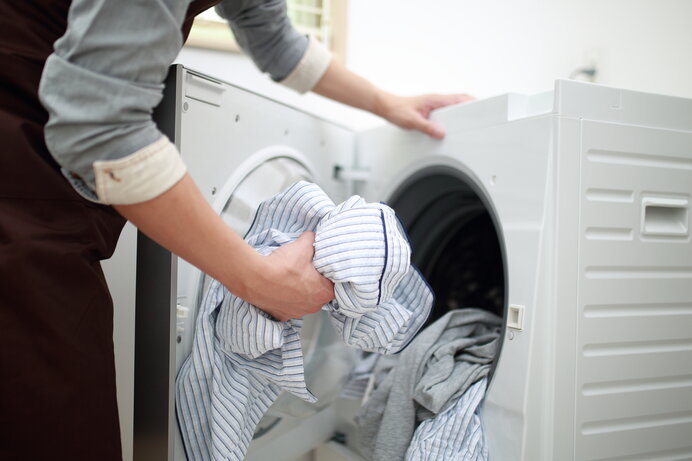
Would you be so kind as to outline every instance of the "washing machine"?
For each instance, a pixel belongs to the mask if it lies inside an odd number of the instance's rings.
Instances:
[[[509,94],[436,110],[431,118],[445,126],[448,134],[442,142],[390,126],[357,133],[337,124],[179,65],[170,70],[164,99],[154,115],[163,132],[173,139],[203,194],[225,221],[241,235],[248,229],[258,204],[299,179],[316,182],[337,202],[354,193],[373,201],[384,201],[396,210],[410,237],[414,261],[437,294],[431,322],[451,309],[473,306],[490,310],[503,318],[502,345],[495,359],[481,412],[492,461],[688,459],[692,456],[692,252],[689,209],[692,192],[692,101],[571,81],[557,81],[552,90],[532,95]],[[137,286],[113,290],[117,309],[133,312],[135,329],[133,425],[123,433],[133,433],[134,460],[185,461],[174,412],[174,382],[177,369],[190,351],[197,309],[208,281],[205,275],[140,234],[117,249],[127,257],[130,270],[109,268],[109,280],[129,273]],[[248,460],[294,461],[311,452],[312,460],[359,460],[353,419],[361,403],[338,393],[362,358],[338,343],[321,313],[307,318],[303,341],[308,385],[317,389],[320,400],[315,406],[282,396],[263,419],[248,452]]]

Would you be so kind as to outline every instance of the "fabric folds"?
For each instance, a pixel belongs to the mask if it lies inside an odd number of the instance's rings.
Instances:
[[[488,450],[485,443],[479,409],[487,388],[487,378],[484,378],[474,384],[460,397],[456,399],[450,407],[434,417],[421,422],[415,432],[410,445],[406,452],[405,461],[488,461]]]
[[[391,369],[378,384],[363,407],[359,416],[360,439],[364,456],[375,461],[399,461],[403,460],[416,431],[417,423],[435,418],[444,413],[460,399],[470,387],[487,376],[498,347],[502,320],[497,316],[481,309],[469,308],[451,311],[422,331],[394,364]]]
[[[410,247],[392,209],[380,203],[367,203],[357,195],[336,206],[316,184],[300,182],[260,205],[245,240],[264,256],[309,230],[316,232],[314,265],[318,271],[334,282],[336,299],[323,308],[344,343],[360,350],[387,354],[396,353],[408,344],[426,320],[434,299],[427,284],[410,262]],[[192,353],[180,369],[176,383],[176,408],[183,438],[189,460],[242,460],[258,421],[283,390],[311,403],[317,400],[305,384],[304,366],[300,340],[301,320],[277,322],[267,314],[229,292],[216,280],[209,287],[197,317],[195,338]]]

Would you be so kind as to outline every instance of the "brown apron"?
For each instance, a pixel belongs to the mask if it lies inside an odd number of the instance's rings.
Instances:
[[[43,128],[48,116],[38,100],[37,92],[42,70],[53,44],[65,31],[70,0],[0,1],[0,460],[72,460],[121,461],[121,446],[116,398],[113,344],[113,305],[99,262],[112,255],[125,220],[110,207],[94,204],[81,198],[63,178],[44,143]],[[186,36],[193,17],[219,0],[193,1],[188,10],[188,19],[183,27]]]

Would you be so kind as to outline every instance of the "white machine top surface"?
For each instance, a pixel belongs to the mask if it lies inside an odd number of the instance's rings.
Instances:
[[[431,118],[446,125],[471,129],[498,124],[520,119],[550,114],[561,116],[620,123],[642,126],[692,131],[692,99],[627,90],[601,85],[569,80],[556,80],[554,89],[530,95],[511,93],[440,109],[434,112]]]

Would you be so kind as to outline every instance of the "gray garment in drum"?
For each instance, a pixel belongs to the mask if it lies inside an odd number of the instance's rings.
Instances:
[[[472,385],[487,375],[499,344],[500,329],[502,322],[498,316],[480,309],[471,308],[451,311],[421,332],[401,355],[393,369],[374,390],[359,414],[360,437],[363,454],[374,461],[402,461],[416,429],[417,422],[428,419],[443,411],[463,394]]]

